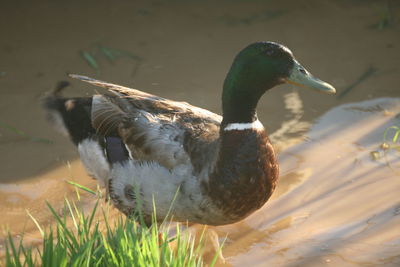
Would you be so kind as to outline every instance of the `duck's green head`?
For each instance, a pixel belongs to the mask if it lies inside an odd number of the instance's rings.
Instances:
[[[314,89],[324,93],[333,94],[336,92],[334,87],[310,74],[294,57],[291,51],[286,47],[280,44],[273,42],[257,42],[246,47],[236,56],[224,83],[223,97],[223,104],[224,120],[226,123],[233,122],[252,122],[255,118],[255,108],[260,97],[269,89],[277,85],[284,83],[289,83],[308,88]]]

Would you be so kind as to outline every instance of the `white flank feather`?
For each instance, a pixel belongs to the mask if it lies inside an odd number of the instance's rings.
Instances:
[[[78,144],[78,149],[80,156],[82,162],[85,168],[89,175],[97,179],[100,186],[105,187],[108,182],[110,170],[109,165],[105,157],[104,152],[98,142],[92,139],[86,139]]]

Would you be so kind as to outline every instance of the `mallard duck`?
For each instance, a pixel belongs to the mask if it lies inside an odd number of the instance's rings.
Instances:
[[[154,206],[156,210],[156,221],[163,221],[168,214],[175,221],[183,221],[211,225],[222,225],[234,223],[245,218],[264,205],[273,192],[277,184],[279,169],[275,154],[262,123],[258,120],[256,110],[257,102],[266,91],[281,83],[290,83],[303,87],[309,87],[328,94],[336,93],[334,87],[312,76],[295,58],[289,48],[274,42],[257,42],[246,47],[236,56],[224,82],[222,96],[222,116],[186,103],[173,101],[137,90],[79,75],[69,76],[107,89],[106,93],[88,97],[66,98],[61,96],[62,86],[45,98],[44,104],[51,122],[62,132],[69,136],[78,149],[81,160],[89,175],[95,177],[102,186],[106,188],[113,205],[128,216],[134,213],[139,205],[146,222],[150,223]]]

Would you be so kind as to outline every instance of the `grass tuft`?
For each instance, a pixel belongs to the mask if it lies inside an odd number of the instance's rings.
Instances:
[[[6,244],[5,266],[200,266],[204,265],[201,253],[203,244],[202,237],[197,241],[188,233],[182,234],[178,224],[176,231],[177,235],[173,238],[168,238],[168,227],[159,226],[155,223],[150,227],[139,224],[135,219],[119,217],[112,225],[108,219],[107,213],[102,207],[102,220],[98,219],[99,199],[89,214],[85,213],[79,202],[71,202],[65,198],[63,212],[57,213],[50,203],[46,203],[56,222],[55,226],[47,230],[43,229],[32,215],[28,213],[38,228],[42,236],[42,244],[36,248],[23,244],[23,237],[17,242],[9,233]],[[174,245],[170,246],[172,241]]]

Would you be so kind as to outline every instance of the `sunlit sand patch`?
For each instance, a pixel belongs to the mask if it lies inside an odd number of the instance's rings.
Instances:
[[[224,255],[229,263],[235,266],[243,266],[250,258],[253,266],[319,266],[327,264],[334,266],[400,266],[400,203],[399,194],[400,190],[399,161],[400,155],[397,151],[376,160],[371,159],[370,152],[376,150],[383,153],[380,149],[383,133],[388,126],[400,124],[400,99],[383,98],[364,102],[343,105],[333,109],[320,118],[307,134],[308,140],[284,150],[280,155],[281,170],[283,174],[275,196],[259,211],[244,221],[238,224],[219,228],[220,234],[229,233],[230,242],[226,244]],[[285,226],[277,228],[277,224]]]

